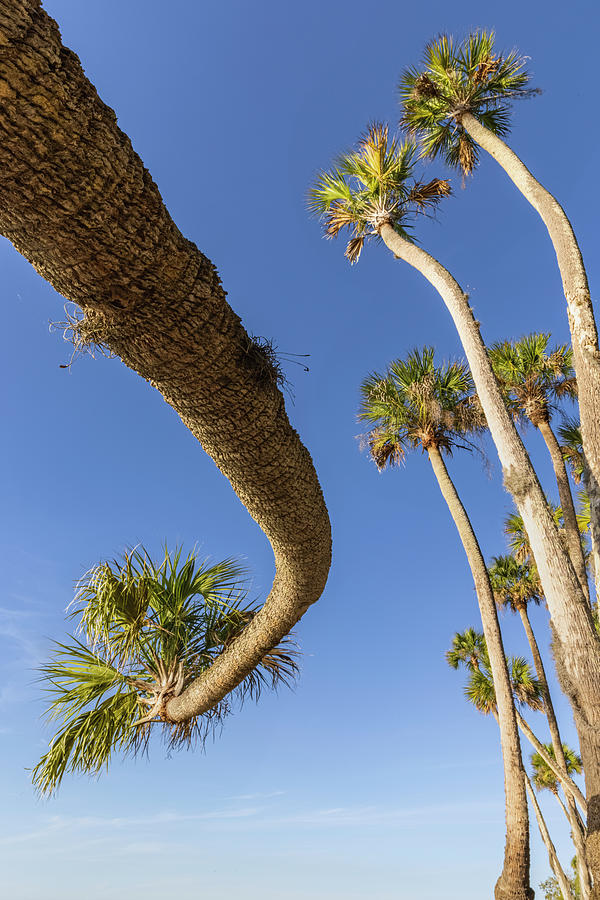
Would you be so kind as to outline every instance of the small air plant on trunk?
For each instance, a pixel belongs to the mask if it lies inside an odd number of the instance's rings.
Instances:
[[[41,669],[41,679],[52,698],[47,716],[62,726],[33,772],[33,782],[42,795],[54,792],[67,772],[99,774],[116,750],[133,755],[146,749],[153,732],[159,729],[168,748],[192,746],[198,740],[202,743],[231,710],[231,703],[223,700],[204,714],[179,723],[169,719],[168,701],[180,695],[190,683],[209,669],[216,657],[240,635],[256,613],[256,606],[248,600],[244,572],[232,559],[212,565],[198,560],[193,552],[184,560],[179,549],[156,564],[145,550],[138,548],[115,560],[94,566],[80,581],[69,615],[78,622],[81,640],[74,636],[68,644],[56,643],[52,660]],[[264,656],[262,662],[242,682],[235,693],[241,702],[248,696],[257,699],[262,688],[292,683],[298,669],[293,642],[288,638]]]

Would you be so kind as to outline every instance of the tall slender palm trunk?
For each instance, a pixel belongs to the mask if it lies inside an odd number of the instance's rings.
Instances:
[[[554,845],[551,839],[547,826],[528,776],[525,774],[525,783],[529,797],[533,806],[541,836],[548,852],[550,866],[554,874],[558,881],[561,893],[565,900],[572,897],[571,887],[558,858]]]
[[[434,473],[460,536],[474,580],[495,689],[504,772],[506,807],[506,841],[503,870],[495,888],[495,900],[530,900],[533,896],[529,882],[529,828],[523,766],[512,692],[496,607],[486,565],[467,513],[449,475],[442,455],[436,446],[428,446],[428,453]]]
[[[529,643],[533,658],[537,676],[541,689],[553,747],[556,761],[561,769],[567,775],[567,764],[564,752],[558,724],[547,681],[545,670],[537,641],[529,619],[526,606],[519,606],[519,612]],[[573,797],[565,790],[566,804],[565,813],[570,822],[572,837],[577,856],[582,896],[582,900],[588,900],[591,894],[592,887],[591,876],[587,862],[585,843],[586,834],[576,808]]]
[[[251,671],[269,649],[276,645],[323,590],[330,565],[331,539],[327,512],[311,458],[288,421],[281,392],[229,304],[214,265],[180,233],[167,212],[157,188],[125,134],[117,127],[115,113],[100,100],[93,85],[86,79],[76,55],[62,45],[57,25],[41,8],[39,0],[0,0],[0,230],[54,288],[86,312],[79,335],[108,346],[129,366],[157,388],[220,468],[273,545],[277,571],[267,602],[238,639],[219,657],[212,668],[168,705],[168,716],[178,722],[210,709]]]
[[[580,249],[570,222],[557,200],[539,183],[512,149],[484,126],[471,113],[464,113],[460,118],[461,124],[476,142],[498,162],[518,189],[539,214],[546,227],[555,250],[568,309],[568,316],[572,342],[574,367],[577,377],[584,451],[591,475],[590,496],[592,514],[600,528],[600,353],[597,330],[587,277]]]
[[[395,255],[417,269],[438,291],[452,316],[468,360],[478,393],[503,469],[505,485],[514,497],[528,534],[558,639],[558,670],[562,685],[572,704],[579,735],[585,770],[589,809],[587,851],[590,865],[600,898],[600,645],[594,628],[589,605],[582,591],[571,561],[562,544],[531,462],[506,408],[468,299],[456,281],[442,265],[425,251],[401,237],[390,224],[384,223],[378,231],[386,245]]]
[[[549,754],[544,746],[536,736],[527,722],[517,709],[516,714],[518,727],[560,782],[564,789],[580,806],[585,816],[587,817],[588,811],[587,802],[579,788],[566,772],[560,768],[558,762]]]
[[[549,422],[542,420],[536,423],[544,439],[550,455],[556,479],[560,502],[562,508],[565,532],[569,553],[582,590],[588,601],[590,597],[586,566],[578,523],[566,466],[564,458],[553,430]]]

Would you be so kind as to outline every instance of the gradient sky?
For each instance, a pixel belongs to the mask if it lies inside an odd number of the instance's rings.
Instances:
[[[10,900],[92,900],[206,896],[212,900],[398,898],[480,900],[491,895],[503,851],[503,791],[496,726],[468,707],[462,696],[463,676],[449,670],[443,657],[454,632],[479,621],[472,582],[460,545],[426,459],[416,453],[401,470],[380,475],[358,449],[357,390],[363,377],[416,346],[434,344],[440,360],[461,354],[453,326],[433,289],[380,246],[369,246],[355,268],[343,258],[343,242],[326,242],[305,208],[306,191],[316,171],[353,142],[371,119],[397,120],[395,86],[401,68],[418,60],[424,43],[443,29],[460,36],[477,25],[496,28],[499,45],[527,53],[541,96],[516,108],[512,144],[567,209],[580,239],[594,292],[600,276],[596,259],[598,205],[596,96],[598,8],[594,2],[425,3],[273,2],[154,0],[47,0],[43,3],[149,169],[180,229],[217,264],[231,303],[251,333],[271,338],[284,354],[310,354],[309,371],[284,362],[294,393],[286,402],[291,419],[313,456],[334,526],[334,561],[326,592],[296,628],[304,654],[299,685],[237,712],[203,752],[174,754],[169,760],[158,743],[146,759],[116,761],[101,779],[67,778],[56,798],[42,802],[34,796],[27,771],[43,753],[51,733],[39,718],[44,707],[34,671],[66,629],[63,613],[78,577],[95,562],[139,541],[157,553],[162,543],[195,545],[213,559],[243,557],[253,574],[254,596],[264,599],[274,575],[271,548],[213,464],[157,392],[116,360],[81,358],[69,369],[70,347],[47,323],[64,319],[62,298],[2,239],[3,343],[2,541],[0,783],[4,815],[0,836],[1,872]],[[475,177],[443,206],[436,222],[421,222],[419,236],[469,291],[486,341],[519,336],[532,330],[551,331],[556,342],[569,339],[556,261],[541,222],[493,162],[484,159]],[[512,505],[502,488],[494,449],[486,461],[458,452],[450,466],[488,558],[505,550],[501,523]],[[559,814],[542,802],[565,866],[572,852]],[[532,880],[535,888],[549,873],[546,854],[534,830]],[[553,481],[538,436],[525,435],[550,495]],[[509,651],[527,652],[516,621],[501,618]],[[557,696],[565,738],[575,741],[570,712]],[[542,644],[548,644],[547,613],[533,612]],[[440,165],[429,165],[426,176],[444,175]]]

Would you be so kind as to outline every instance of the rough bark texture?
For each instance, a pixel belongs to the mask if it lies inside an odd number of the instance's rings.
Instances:
[[[432,467],[461,539],[474,580],[495,689],[504,772],[506,829],[506,840],[503,870],[495,887],[495,900],[530,900],[533,896],[529,881],[529,827],[522,758],[512,692],[495,602],[486,565],[478,542],[467,513],[449,475],[440,451],[434,446],[429,446],[428,452]]]
[[[568,548],[572,562],[583,592],[589,601],[589,588],[585,561],[575,508],[564,458],[553,430],[549,422],[539,421],[537,425],[543,437],[551,457],[558,489],[560,502],[563,513],[563,519]]]
[[[523,195],[538,213],[545,224],[555,250],[568,309],[568,317],[572,341],[574,366],[577,378],[584,452],[590,471],[590,496],[592,515],[600,529],[600,353],[597,330],[587,277],[580,250],[570,222],[560,204],[535,178],[515,153],[499,138],[486,128],[470,112],[461,115],[461,124],[474,140],[496,160]]]
[[[468,360],[481,403],[503,468],[505,486],[513,496],[528,534],[557,637],[557,647],[561,665],[557,666],[562,688],[570,699],[578,731],[585,772],[589,811],[587,849],[588,860],[596,885],[594,899],[600,898],[600,643],[593,624],[590,607],[581,589],[571,561],[562,544],[531,462],[505,406],[479,330],[466,296],[456,281],[444,267],[426,252],[403,238],[387,223],[380,227],[380,235],[393,254],[416,268],[438,291],[452,316]]]
[[[525,774],[525,782],[530,799],[534,809],[540,833],[548,853],[550,865],[554,874],[558,881],[563,898],[570,898],[572,894],[569,882],[561,865],[540,808],[529,778]]]
[[[177,722],[210,709],[246,676],[321,594],[329,571],[331,547],[329,520],[311,458],[288,421],[281,393],[227,301],[215,267],[174,225],[151,178],[125,134],[117,127],[115,113],[101,101],[83,72],[77,56],[62,45],[57,24],[41,9],[39,0],[0,0],[0,230],[56,290],[85,310],[82,333],[106,345],[159,390],[217,464],[273,545],[277,571],[269,598],[240,638],[220,656],[208,673],[168,705],[168,716]]]
[[[519,611],[531,650],[538,680],[540,684],[554,752],[557,764],[567,777],[567,765],[557,719],[549,690],[542,658],[539,649],[527,612],[526,606],[520,606]],[[588,900],[592,890],[591,876],[587,862],[585,846],[586,833],[577,811],[573,797],[566,791],[567,806],[564,810],[570,823],[573,842],[576,850],[580,876],[582,900]]]

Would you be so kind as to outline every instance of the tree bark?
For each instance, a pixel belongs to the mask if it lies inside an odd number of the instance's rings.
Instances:
[[[474,580],[495,689],[504,770],[506,829],[506,840],[503,869],[495,888],[495,900],[530,900],[533,896],[530,886],[529,871],[530,856],[529,843],[529,827],[522,758],[512,692],[496,607],[487,569],[480,547],[468,516],[448,472],[441,453],[437,447],[429,446],[428,452],[433,470],[459,534]]]
[[[547,229],[556,253],[568,310],[568,317],[572,341],[574,366],[577,378],[584,450],[591,474],[590,493],[592,516],[600,529],[600,353],[597,330],[586,272],[579,247],[570,222],[560,204],[535,178],[515,153],[498,137],[486,128],[471,113],[464,113],[460,118],[461,124],[476,142],[497,161],[522,194],[539,214]]]
[[[238,639],[216,661],[209,671],[168,704],[168,717],[179,722],[211,709],[251,671],[269,649],[275,646],[323,591],[330,565],[331,543],[329,519],[312,461],[289,422],[276,380],[259,358],[238,317],[229,306],[214,265],[174,225],[151,178],[125,134],[117,127],[115,113],[100,100],[74,53],[62,45],[57,24],[41,9],[39,0],[0,0],[0,230],[58,292],[81,307],[86,316],[80,331],[115,352],[129,366],[158,389],[217,464],[270,541],[275,555],[276,575],[267,602]]]
[[[528,793],[534,809],[540,833],[548,853],[550,865],[555,876],[557,878],[562,895],[567,900],[572,897],[572,893],[569,881],[566,876],[559,860],[533,789],[527,775],[525,774],[525,782]]]
[[[503,468],[505,485],[514,498],[527,531],[558,640],[557,668],[561,684],[573,707],[584,765],[589,809],[587,849],[588,860],[597,888],[593,899],[600,898],[600,643],[593,624],[590,607],[582,591],[571,561],[562,544],[534,469],[505,406],[482,339],[467,298],[456,281],[442,265],[425,251],[401,237],[390,224],[384,223],[378,233],[395,256],[415,267],[438,291],[452,316],[468,360],[481,403]]]
[[[554,752],[559,767],[567,775],[568,769],[558,725],[545,673],[545,669],[536,639],[527,612],[527,607],[519,607],[519,612],[528,640],[534,661],[537,677],[540,684]],[[590,897],[592,885],[586,854],[585,843],[586,833],[576,808],[574,799],[569,792],[565,791],[568,806],[563,808],[571,827],[572,837],[577,854],[582,894],[582,900],[586,900]]]
[[[551,457],[557,483],[560,502],[562,509],[565,532],[569,553],[582,590],[588,601],[590,597],[586,566],[576,514],[575,508],[564,458],[552,427],[548,422],[541,421],[536,424],[543,437]]]

